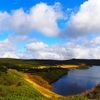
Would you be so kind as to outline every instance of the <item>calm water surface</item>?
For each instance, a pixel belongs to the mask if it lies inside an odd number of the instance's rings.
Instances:
[[[88,68],[90,69],[78,69],[69,71],[68,74],[65,75],[55,82],[51,84],[53,87],[52,91],[58,94],[65,95],[65,96],[70,95],[77,94],[85,91],[85,90],[93,88],[95,85],[100,84],[100,66],[94,66],[92,67]]]

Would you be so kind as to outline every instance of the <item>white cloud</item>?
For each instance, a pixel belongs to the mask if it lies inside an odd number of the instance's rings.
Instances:
[[[81,5],[79,10],[76,14],[72,14],[71,17],[67,23],[67,24],[66,28],[62,31],[63,33],[59,34],[63,36],[63,38],[74,38],[74,43],[73,41],[69,41],[68,43],[61,45],[52,45],[50,46],[42,42],[36,41],[38,40],[32,39],[29,35],[25,34],[28,33],[33,30],[35,30],[39,32],[48,36],[53,36],[58,35],[58,34],[60,30],[58,26],[57,21],[61,19],[65,19],[65,17],[62,11],[61,10],[61,6],[58,2],[51,6],[48,5],[44,3],[41,3],[34,6],[28,11],[26,12],[21,8],[17,10],[15,10],[10,13],[4,12],[0,12],[0,31],[11,31],[11,32],[8,40],[8,38],[4,40],[0,41],[0,57],[23,58],[30,59],[28,58],[35,59],[60,59],[58,60],[64,59],[79,58],[94,59],[99,58],[100,60],[100,34],[99,36],[100,28],[100,14],[99,12],[100,8],[100,4],[99,0],[88,0]],[[76,37],[79,37],[77,36],[81,36],[81,42],[80,40],[76,41]],[[88,40],[86,42],[85,40],[82,35],[86,35]],[[91,38],[91,37],[92,34],[98,34],[93,36],[96,36]],[[20,46],[19,50],[15,47],[19,45],[20,43],[19,48]],[[15,33],[16,33],[16,35],[11,34],[12,32]],[[24,45],[26,44],[25,48],[23,48],[23,44]],[[89,37],[87,35],[87,34],[91,36]]]
[[[94,38],[90,41],[90,45],[96,46],[99,45],[100,47],[100,36],[98,36]]]
[[[71,37],[72,38],[77,37],[82,35],[91,34],[89,35],[94,34],[99,34],[100,32],[100,22],[99,24],[100,20],[100,12],[99,14],[100,8],[100,1],[98,0],[89,0],[85,2],[80,6],[80,8],[79,10],[76,14],[72,14],[72,15],[70,19],[67,23],[67,24],[66,28],[61,32],[64,32],[60,35],[63,35],[63,38],[67,37]]]
[[[5,52],[2,56],[2,58],[17,58],[18,59],[19,58],[15,53],[11,52]]]
[[[38,59],[56,59],[63,60],[75,58],[79,58],[82,59],[80,58],[87,59],[98,59],[100,58],[100,54],[99,52],[100,48],[99,46],[95,47],[90,46],[92,47],[90,47],[82,45],[74,44],[69,42],[69,43],[62,45],[56,45],[46,46],[46,44],[42,43],[42,45],[39,44],[41,44],[39,41],[38,43],[31,44],[33,43],[30,44],[32,45],[28,44],[26,45],[30,45],[29,47],[27,46],[25,47],[27,48],[26,51],[24,51],[20,57],[23,58],[29,58],[33,59],[31,58]]]
[[[14,44],[13,45],[9,39],[6,39],[2,41],[0,41],[0,57],[2,57],[7,58],[5,57],[12,58],[16,58],[31,59],[29,58],[34,59],[56,59],[63,60],[75,58],[93,59],[100,59],[100,52],[99,39],[100,37],[97,37],[91,40],[92,41],[87,41],[86,44],[78,44],[69,42],[65,44],[61,45],[57,44],[53,45],[50,46],[42,42],[36,41],[33,42],[26,45],[26,51],[25,49],[23,50],[22,48],[22,52],[19,48],[19,52],[15,45]]]
[[[14,43],[21,43],[19,44],[24,43],[37,42],[37,39],[36,38],[32,38],[27,35],[15,35],[17,36],[13,35],[11,36],[9,36],[9,40]]]
[[[16,50],[16,47],[11,43],[10,43],[9,39],[5,39],[5,40],[0,41],[0,51],[3,51],[1,52],[6,51],[10,51],[8,50],[12,51]]]
[[[57,25],[57,20],[64,18],[63,13],[61,10],[61,6],[60,3],[56,2],[58,3],[56,3],[52,6],[50,6],[45,3],[41,3],[36,5],[31,8],[30,9],[28,12],[23,12],[25,11],[21,8],[17,10],[15,10],[10,13],[4,12],[0,12],[0,30],[5,30],[12,31],[18,34],[24,34],[29,32],[33,30],[36,30],[43,34],[47,35],[48,36],[53,36],[58,34],[59,32],[58,23]]]
[[[10,27],[10,23],[9,25],[10,21],[11,20],[7,20],[10,19],[10,15],[6,12],[2,12],[4,13],[0,12],[0,30],[8,30]]]
[[[41,50],[49,46],[47,45],[42,42],[37,42],[35,43],[31,43],[26,45],[26,48],[29,50]]]
[[[60,55],[59,55],[56,53],[51,52],[47,52],[43,51],[45,52],[38,52],[38,59],[61,59]]]
[[[37,4],[35,7],[31,8],[30,12],[29,19],[31,19],[33,20],[30,20],[31,26],[35,28],[43,33],[47,35],[54,35],[58,34],[59,30],[57,25],[56,20],[60,18],[59,14],[60,15],[59,9],[56,13],[52,6],[47,6],[46,4],[42,3],[41,4]]]
[[[0,57],[3,58],[1,57],[6,58],[19,58],[16,53],[15,53],[17,49],[16,48],[9,40],[10,39],[6,39],[1,41],[0,42]]]

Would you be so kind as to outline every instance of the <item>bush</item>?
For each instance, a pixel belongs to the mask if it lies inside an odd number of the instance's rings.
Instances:
[[[5,66],[0,64],[0,72],[8,73],[7,72],[8,68]]]
[[[70,100],[91,100],[89,99],[86,97],[85,97],[78,95],[75,95],[71,96],[67,99]]]

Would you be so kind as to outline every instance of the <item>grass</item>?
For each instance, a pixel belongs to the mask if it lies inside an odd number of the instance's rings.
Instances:
[[[22,75],[15,70],[10,69],[6,72],[8,73],[2,73],[0,76],[0,84],[9,86],[15,84],[16,84],[20,81],[23,82],[21,81]]]
[[[86,97],[85,97],[78,95],[72,95],[74,96],[70,96],[67,100],[91,100],[89,99]]]
[[[25,82],[25,78],[23,74],[17,71],[12,69],[8,69],[6,73],[5,72],[1,72],[0,79],[0,100],[64,100],[64,98],[60,98],[56,99],[52,98],[47,98],[42,95],[37,89],[33,87],[34,86],[26,81]]]
[[[87,65],[84,66],[80,66],[76,69],[89,69],[91,67]]]
[[[98,84],[94,89],[93,91],[87,94],[87,97],[91,99],[100,99],[100,84]]]
[[[20,99],[22,98],[26,98],[26,99],[27,100],[28,100],[27,97],[30,100],[33,98],[37,100],[40,100],[38,99],[37,98],[42,98],[47,99],[38,91],[29,83],[24,80],[24,76],[20,73],[15,70],[10,69],[6,72],[8,73],[1,72],[3,73],[0,75],[0,100],[15,100],[15,96],[16,98],[16,100],[25,100],[25,99]],[[39,99],[41,100],[43,99]]]
[[[51,90],[52,86],[45,80],[40,76],[38,75],[32,75],[28,74],[29,78],[36,83],[41,86],[47,89]]]

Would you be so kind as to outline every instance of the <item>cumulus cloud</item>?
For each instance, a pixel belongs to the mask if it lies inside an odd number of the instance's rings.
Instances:
[[[6,39],[2,41],[0,41],[0,57],[7,58],[15,58],[30,59],[56,59],[63,60],[75,58],[91,59],[99,59],[100,57],[100,46],[98,45],[98,41],[96,40],[98,40],[97,36],[96,38],[88,42],[88,44],[84,45],[81,44],[81,45],[69,42],[65,44],[61,45],[57,44],[53,45],[50,46],[42,42],[33,42],[26,45],[26,50],[24,50],[17,52],[18,51],[16,47],[7,39]],[[93,46],[95,45],[91,43],[94,41],[96,42],[93,42],[94,43],[97,44],[97,46]]]
[[[3,58],[1,57],[6,58],[19,58],[16,53],[16,47],[8,40],[10,39],[6,39],[1,41],[0,42],[0,57]]]
[[[42,42],[37,42],[35,43],[31,43],[26,45],[26,48],[29,50],[34,50],[32,51],[37,50],[41,50],[49,46],[47,45]]]
[[[82,4],[81,5],[78,12],[76,14],[74,13],[72,14],[70,20],[65,24],[67,24],[65,29],[63,30],[61,35],[62,35],[63,38],[70,37],[72,38],[81,36],[82,35],[91,34],[89,35],[94,34],[99,34],[100,32],[100,22],[99,24],[100,20],[100,12],[99,14],[100,6],[100,1],[98,0],[89,0],[87,1]]]
[[[10,50],[11,51],[15,51],[16,49],[16,47],[10,42],[8,38],[7,39],[0,41],[0,51],[6,51],[4,50],[9,51]]]
[[[20,48],[18,53],[18,48],[13,44],[11,42],[8,38],[4,40],[0,41],[0,57],[9,58],[18,58],[31,59],[29,58],[34,59],[56,59],[63,60],[75,58],[93,59],[99,59],[100,57],[100,41],[99,43],[100,37],[96,37],[91,40],[89,40],[82,44],[80,44],[69,42],[67,43],[62,45],[56,44],[50,46],[40,41],[33,41],[30,43],[26,44],[25,48],[27,49],[25,50],[26,49],[22,50],[24,49],[20,50]]]
[[[100,36],[98,36],[94,38],[89,42],[91,44],[89,45],[95,46],[99,45],[100,47]]]
[[[13,36],[9,36],[9,40],[14,43],[21,43],[19,44],[24,43],[37,42],[37,39],[36,38],[32,38],[27,35],[15,35],[17,36],[11,35]]]
[[[18,59],[19,58],[15,53],[11,52],[5,52],[2,56],[2,58],[14,58]]]
[[[58,3],[53,4],[55,5],[50,6],[45,3],[36,4],[36,5],[31,8],[30,9],[30,10],[26,12],[21,8],[17,10],[14,10],[10,13],[5,12],[7,11],[3,12],[0,12],[0,30],[5,30],[12,31],[18,34],[24,34],[29,32],[33,30],[36,30],[48,36],[53,36],[58,34],[59,32],[58,23],[57,25],[57,20],[65,18],[64,17],[62,10],[61,12],[61,7],[60,3],[56,2]]]
[[[61,10],[61,6],[58,2],[51,6],[52,5],[48,5],[45,3],[41,3],[36,5],[31,8],[26,12],[22,8],[15,10],[14,9],[11,13],[5,12],[0,12],[0,31],[10,31],[10,35],[7,39],[0,41],[0,57],[20,58],[24,58],[29,59],[29,58],[34,59],[55,59],[64,60],[73,58],[100,59],[100,34],[99,36],[100,28],[100,14],[99,12],[100,8],[100,4],[99,0],[88,0],[81,5],[78,12],[77,13],[73,13],[69,19],[69,21],[67,21],[65,29],[60,33],[61,37],[69,39],[70,38],[75,38],[74,41],[67,41],[67,43],[62,45],[56,44],[49,46],[49,45],[31,38],[30,36],[26,34],[34,30],[48,36],[53,36],[58,35],[58,34],[60,30],[58,26],[57,21],[61,19],[65,19],[65,17],[62,11]],[[83,40],[82,34],[83,35],[87,36],[87,40]],[[76,37],[78,37],[81,36],[81,42],[80,40],[76,41]],[[20,46],[19,50],[15,47],[20,43],[19,48]],[[93,35],[91,39],[91,36],[91,35],[96,34],[94,38]],[[12,34],[11,33],[16,33],[16,36]],[[26,45],[25,48],[22,46]]]
[[[22,58],[29,58],[33,59],[31,58],[38,59],[56,59],[63,60],[75,58],[91,59],[99,59],[100,57],[100,56],[99,52],[100,48],[99,46],[95,47],[92,46],[90,47],[82,45],[75,44],[70,42],[63,45],[55,45],[47,46],[47,44],[42,43],[44,42],[39,42],[37,43],[33,43],[27,44],[26,49],[27,50],[23,52],[22,55],[19,56]],[[25,55],[26,54],[28,55]]]
[[[10,23],[8,19],[10,18],[10,15],[6,12],[2,12],[4,13],[0,12],[0,30],[8,30],[10,28],[10,24],[8,23]]]

